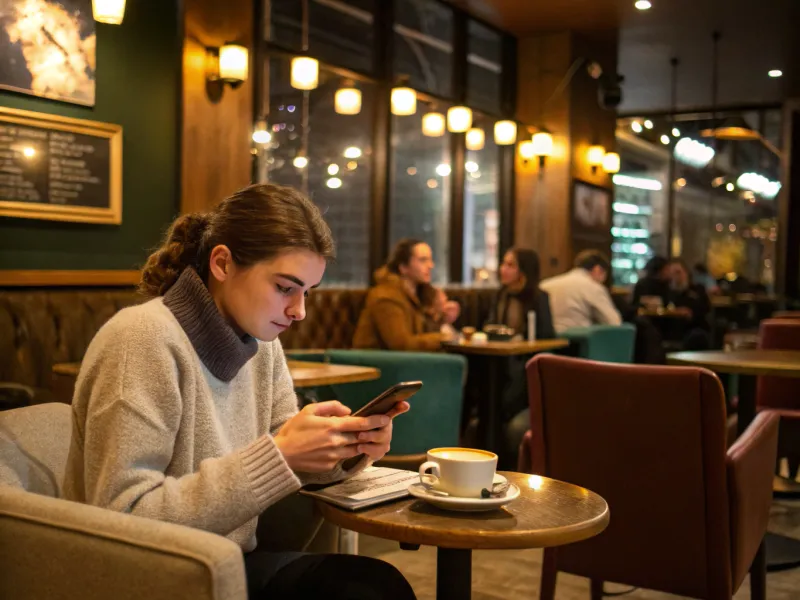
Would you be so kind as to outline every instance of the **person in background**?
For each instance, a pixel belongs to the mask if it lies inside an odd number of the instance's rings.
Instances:
[[[410,585],[393,566],[367,557],[260,551],[256,547],[256,524],[265,509],[310,483],[328,483],[351,476],[387,453],[392,435],[391,417],[408,410],[408,403],[398,403],[387,416],[351,417],[349,409],[337,401],[314,404],[298,412],[297,398],[278,335],[305,316],[305,298],[320,282],[335,249],[329,228],[315,205],[294,189],[265,184],[246,187],[216,205],[210,213],[187,213],[172,223],[162,247],[152,253],[143,269],[140,289],[152,300],[117,312],[95,335],[83,360],[72,403],[73,429],[63,485],[65,499],[208,531],[231,539],[242,547],[250,599],[325,598],[375,600],[415,598]]]
[[[595,324],[621,325],[622,321],[621,315],[615,307],[605,283],[610,270],[609,260],[600,252],[595,250],[587,250],[579,253],[575,259],[573,269],[564,274],[541,281],[540,289],[549,294],[555,332],[560,333],[573,327],[586,327]]]
[[[678,310],[686,313],[688,320],[683,345],[683,350],[702,350],[709,349],[711,345],[709,316],[711,311],[711,304],[706,289],[703,285],[694,283],[687,265],[683,260],[675,258],[669,262],[670,287],[669,301]]]
[[[430,285],[434,263],[430,246],[418,239],[403,239],[395,246],[387,263],[374,273],[375,286],[369,290],[364,308],[360,314],[353,340],[353,349],[379,349],[405,351],[437,351],[441,349],[441,344],[450,337],[440,332],[426,330],[429,317],[419,295],[425,287]]]
[[[420,287],[419,295],[426,317],[424,328],[426,332],[439,332],[451,339],[455,339],[459,335],[453,325],[460,315],[461,307],[458,302],[450,300],[444,289],[428,284]]]
[[[635,308],[651,303],[653,299],[658,299],[661,303],[661,307],[666,307],[669,302],[671,273],[668,260],[661,256],[655,256],[649,260],[645,266],[645,274],[634,286],[632,303]]]
[[[693,274],[693,280],[698,284],[703,286],[709,294],[719,294],[720,290],[718,282],[709,272],[706,266],[700,262],[694,265]]]

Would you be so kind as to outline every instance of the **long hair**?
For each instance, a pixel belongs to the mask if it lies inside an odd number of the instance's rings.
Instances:
[[[540,260],[537,252],[531,249],[521,248],[512,248],[511,251],[515,256],[521,273],[524,277],[525,283],[522,289],[518,294],[521,299],[533,302],[537,299],[539,291],[540,277]]]

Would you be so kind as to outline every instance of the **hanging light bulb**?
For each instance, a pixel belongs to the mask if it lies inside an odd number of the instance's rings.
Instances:
[[[618,173],[620,169],[620,157],[618,153],[612,152],[607,152],[603,158],[603,170],[607,173],[613,174],[614,173]]]
[[[124,16],[126,0],[93,0],[92,4],[94,20],[101,23],[118,25],[122,23]]]
[[[391,110],[393,115],[400,116],[408,116],[416,113],[416,104],[417,102],[415,90],[407,87],[397,87],[392,89],[391,98]]]
[[[495,143],[498,145],[511,145],[516,142],[517,130],[517,126],[515,122],[510,120],[503,120],[495,123],[494,132]]]
[[[315,89],[318,85],[319,77],[319,64],[317,60],[309,57],[294,57],[291,62],[291,85],[293,88],[306,91]]]
[[[465,138],[467,150],[478,151],[483,149],[485,144],[485,133],[483,129],[477,128],[472,128],[467,131]]]
[[[271,134],[267,130],[267,124],[265,120],[259,120],[256,124],[252,135],[252,139],[255,143],[260,144],[268,144],[271,140]]]
[[[463,106],[456,106],[448,109],[447,114],[447,127],[450,132],[465,132],[472,126],[472,112],[470,108]]]
[[[344,115],[355,115],[361,113],[362,95],[360,90],[351,87],[347,87],[336,90],[335,97],[335,112]]]
[[[549,132],[541,131],[534,134],[532,140],[535,155],[541,157],[548,157],[553,155],[553,137]]]
[[[444,135],[445,129],[445,118],[441,113],[431,112],[424,115],[422,119],[422,129],[423,135],[430,137],[439,137]]]

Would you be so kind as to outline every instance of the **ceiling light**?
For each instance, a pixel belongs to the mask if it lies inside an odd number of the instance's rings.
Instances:
[[[477,128],[472,128],[467,131],[466,136],[466,149],[473,151],[478,151],[484,148],[485,142],[485,133],[483,129]]]
[[[465,170],[469,173],[473,173],[478,171],[479,170],[479,166],[476,162],[472,161],[467,161],[465,164]]]
[[[437,166],[435,171],[438,175],[442,177],[448,177],[451,173],[451,167],[447,164],[442,163]]]
[[[408,116],[416,113],[416,94],[413,89],[406,87],[397,87],[392,90],[391,97],[391,109],[393,115],[400,116]]]
[[[674,149],[674,155],[677,160],[696,168],[703,168],[708,165],[715,155],[715,151],[712,147],[697,141],[690,138],[681,138],[677,143]]]
[[[328,174],[332,176],[338,174],[340,169],[338,165],[336,164],[330,164],[327,169]]]
[[[615,174],[612,179],[613,183],[618,186],[627,187],[652,191],[658,191],[662,190],[662,185],[660,181],[655,179],[631,176],[619,174]]]
[[[733,183],[730,182],[726,184],[726,190],[730,192],[734,191],[735,187]]]
[[[703,130],[699,133],[703,137],[709,137],[723,140],[736,141],[754,141],[760,139],[760,134],[752,129],[742,117],[726,119],[720,126]]]
[[[494,131],[494,137],[496,145],[511,145],[516,142],[517,128],[516,122],[509,120],[495,122]]]
[[[679,129],[674,127],[671,132],[674,137],[680,137],[680,131]]]
[[[301,156],[296,156],[293,160],[293,166],[299,169],[305,168],[308,164],[308,158],[304,156],[300,155]]]
[[[353,146],[346,148],[343,154],[345,158],[352,159],[357,159],[362,156],[362,152],[360,148]]]
[[[772,78],[777,78],[781,77],[784,73],[780,70],[778,69],[773,69],[768,72],[768,76]]]
[[[642,124],[638,121],[632,121],[631,126],[632,130],[636,133],[641,133],[643,130]]]
[[[331,177],[333,178],[329,178],[326,182],[327,187],[331,188],[332,189],[337,189],[342,187],[342,180],[337,177]]]
[[[644,127],[649,130],[653,128],[653,122],[650,120],[645,120],[644,123]]]
[[[361,113],[362,95],[360,90],[350,87],[346,87],[336,91],[334,100],[336,113],[344,115],[355,115]]]
[[[101,23],[118,25],[122,23],[124,16],[126,0],[93,0],[92,4],[94,20]]]
[[[472,112],[470,108],[463,106],[456,106],[448,109],[447,114],[447,127],[449,131],[458,133],[468,131],[472,124]]]
[[[669,145],[671,140],[669,136],[665,134],[662,134],[660,138],[661,143],[665,145]]]
[[[637,10],[644,11],[648,10],[652,7],[652,3],[648,0],[637,0],[634,5]]]
[[[443,114],[435,112],[431,112],[424,115],[422,119],[422,134],[429,137],[439,137],[444,135],[445,131],[445,118]]]
[[[319,64],[317,60],[309,57],[294,57],[291,62],[291,68],[290,83],[293,88],[307,91],[315,89],[318,85],[319,77]]]
[[[749,172],[739,176],[736,183],[743,189],[749,190],[769,199],[775,198],[779,192],[781,188],[780,182],[770,180],[760,174]]]

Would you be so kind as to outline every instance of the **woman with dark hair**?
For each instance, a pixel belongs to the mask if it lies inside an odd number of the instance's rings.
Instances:
[[[674,258],[669,262],[670,284],[670,293],[669,300],[677,309],[685,312],[687,316],[686,331],[683,341],[683,350],[702,350],[709,349],[711,345],[709,316],[711,311],[711,302],[705,287],[700,284],[695,284],[688,266],[682,259]]]
[[[360,349],[380,349],[414,351],[435,351],[441,349],[441,344],[448,336],[437,331],[431,332],[428,325],[430,318],[428,307],[423,305],[422,297],[429,298],[425,291],[429,289],[434,263],[430,246],[418,239],[402,239],[395,247],[386,264],[374,273],[375,285],[368,293],[364,309],[360,315],[353,340],[353,347]]]
[[[66,499],[205,530],[227,537],[242,546],[250,599],[312,597],[378,599],[415,597],[406,580],[389,564],[362,557],[256,551],[256,525],[261,512],[307,483],[332,482],[354,474],[387,453],[392,435],[391,419],[409,408],[401,402],[387,416],[355,417],[339,401],[313,404],[298,412],[297,400],[278,334],[305,317],[305,297],[320,281],[335,249],[330,230],[315,205],[294,190],[273,185],[253,185],[233,194],[207,213],[182,215],[171,225],[163,245],[150,256],[144,268],[140,287],[152,300],[120,311],[100,329],[86,352],[76,384],[73,405],[73,433],[63,486]]]
[[[633,306],[638,309],[642,304],[647,303],[650,298],[659,298],[665,308],[669,301],[669,286],[670,276],[669,261],[665,258],[661,256],[655,256],[650,259],[645,266],[645,275],[636,283],[633,293]]]

